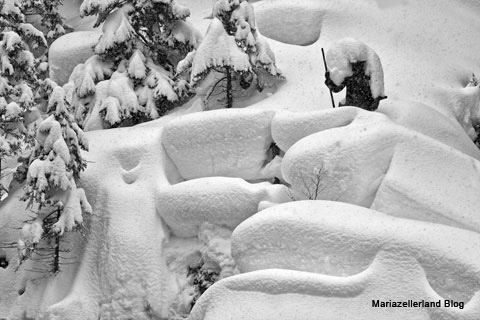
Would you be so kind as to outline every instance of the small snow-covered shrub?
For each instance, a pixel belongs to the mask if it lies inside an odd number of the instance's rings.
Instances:
[[[196,51],[186,57],[179,65],[178,72],[191,71],[190,84],[195,87],[202,87],[206,90],[204,101],[209,109],[215,108],[215,105],[221,105],[227,108],[232,108],[234,96],[251,95],[256,91],[262,91],[264,87],[271,86],[279,79],[283,79],[280,71],[275,64],[275,57],[266,40],[259,33],[256,28],[253,6],[247,1],[229,0],[217,0],[214,4],[212,15],[213,19],[202,42]]]
[[[82,2],[81,15],[98,15],[97,26],[103,22],[103,33],[95,47],[95,55],[74,69],[65,88],[68,93],[68,98],[74,108],[76,120],[85,130],[91,130],[130,125],[157,118],[191,98],[192,93],[183,75],[177,75],[175,71],[178,61],[182,60],[188,53],[197,47],[202,37],[186,19],[190,14],[189,10],[172,0],[164,1],[143,0],[113,1],[106,5],[104,1],[90,0]]]
[[[289,189],[288,192],[289,196],[293,201],[302,200],[317,200],[317,199],[322,191],[328,187],[322,182],[326,175],[326,173],[323,168],[314,167],[312,174],[308,175],[302,175],[300,179],[301,183],[297,188],[298,190],[296,192]]]
[[[194,295],[191,304],[192,309],[196,302],[207,289],[217,281],[219,280],[219,271],[207,267],[202,259],[198,264],[199,265],[189,266],[188,269],[187,276],[189,277],[191,284],[194,288]]]

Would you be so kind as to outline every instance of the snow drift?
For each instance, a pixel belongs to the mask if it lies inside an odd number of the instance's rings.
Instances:
[[[239,109],[225,110],[210,111],[198,114],[190,114],[171,122],[165,126],[162,136],[163,144],[168,155],[173,161],[184,179],[191,179],[212,176],[238,177],[248,180],[256,180],[262,178],[273,178],[273,176],[266,176],[261,173],[265,163],[269,160],[267,152],[272,142],[270,126],[274,111],[266,111]]]
[[[286,152],[282,165],[283,178],[291,184],[293,189],[307,198],[340,201],[374,208],[380,211],[398,216],[430,221],[480,231],[480,219],[476,213],[479,204],[477,195],[480,190],[479,161],[451,147],[424,135],[394,124],[385,115],[378,113],[364,113],[365,117],[358,117],[348,126],[330,129],[310,135],[297,142]],[[451,168],[462,168],[462,170],[451,170]]]
[[[480,240],[478,234],[450,227],[390,217],[375,211],[339,202],[317,201],[301,201],[276,206],[263,211],[242,223],[232,234],[232,253],[241,271],[246,273],[225,279],[213,285],[196,304],[189,319],[218,319],[227,313],[233,319],[338,319],[355,315],[355,319],[449,319],[475,319],[480,311],[480,300],[477,292],[480,287],[480,260],[475,248]],[[446,300],[458,302],[456,306],[434,308],[373,308],[372,301],[438,301],[444,307]],[[390,298],[393,291],[396,297]]]
[[[162,189],[157,195],[157,204],[158,212],[176,236],[185,237],[193,237],[197,235],[202,224],[209,223],[234,229],[238,224],[259,211],[258,207],[261,202],[278,203],[290,201],[287,188],[282,185],[273,185],[267,182],[255,184],[250,184],[240,178],[212,177],[189,180],[176,184],[169,188]]]
[[[236,201],[220,194],[244,195],[251,212],[258,206],[271,185],[257,189],[247,182],[218,176],[256,180],[274,177],[261,171],[270,160],[267,149],[274,140],[285,153],[284,173],[300,192],[303,178],[319,175],[328,181],[319,198],[349,201],[374,208],[384,214],[337,203],[323,218],[315,213],[327,210],[296,202],[271,208],[249,218],[235,233],[235,254],[244,274],[223,279],[207,291],[195,307],[190,319],[223,319],[226,314],[237,319],[338,319],[478,319],[480,313],[478,287],[478,233],[467,229],[478,229],[478,152],[462,127],[470,134],[478,112],[476,89],[462,89],[479,62],[480,43],[471,39],[478,37],[480,9],[475,1],[321,1],[256,1],[257,25],[262,33],[281,42],[268,41],[287,80],[273,95],[244,110],[229,110],[223,113],[207,112],[169,121],[194,109],[184,108],[167,117],[138,127],[88,133],[91,152],[84,154],[90,162],[82,183],[93,210],[89,240],[72,239],[77,264],[66,267],[57,277],[40,281],[25,271],[15,272],[16,250],[5,250],[10,266],[0,270],[0,317],[15,319],[40,315],[47,319],[73,319],[173,317],[189,308],[187,267],[207,255],[230,270],[236,268],[227,253],[229,229],[204,224],[191,213],[199,201],[203,210],[209,209],[208,196],[200,178],[227,180],[225,191],[211,187],[221,209]],[[343,37],[357,38],[376,50],[382,63],[388,100],[382,101],[376,114],[349,108],[319,111],[331,108],[329,92],[324,85],[320,49]],[[399,309],[371,308],[371,299],[390,299],[465,300],[465,308]],[[28,216],[16,199],[19,191],[0,205],[0,242],[19,236],[14,228]],[[166,212],[157,199],[182,193],[183,187],[193,195],[186,206]],[[208,25],[202,18],[211,12],[211,1],[190,1],[194,21]],[[362,254],[342,261],[319,255],[330,249],[343,257],[351,251],[350,244]],[[188,228],[199,234],[188,238],[175,237],[175,229]],[[243,208],[222,224],[234,227],[243,215]],[[308,250],[314,239],[323,251]],[[287,235],[276,247],[280,231]],[[246,234],[258,240],[247,245]],[[404,228],[416,231],[407,238]],[[292,18],[279,26],[280,17]],[[279,108],[299,113],[279,113]],[[165,223],[163,216],[171,215],[171,222]],[[340,198],[331,191],[342,191]],[[453,120],[456,114],[462,126]]]
[[[84,31],[82,32],[77,32],[64,35],[52,43],[49,52],[49,77],[61,86],[68,82],[71,73],[76,65],[83,63],[94,54],[93,48],[96,44],[100,36],[99,32],[89,31]]]

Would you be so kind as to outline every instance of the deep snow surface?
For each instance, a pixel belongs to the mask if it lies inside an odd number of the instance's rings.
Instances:
[[[470,140],[472,120],[478,118],[480,88],[463,89],[473,71],[480,74],[479,1],[443,0],[407,1],[403,0],[263,0],[254,2],[259,30],[268,40],[286,80],[274,93],[247,109],[200,112],[198,100],[156,121],[131,128],[89,132],[90,150],[84,154],[89,164],[80,181],[93,208],[88,237],[73,248],[76,262],[54,278],[32,280],[39,277],[22,269],[15,273],[16,251],[6,250],[9,268],[0,270],[0,318],[16,319],[41,315],[48,319],[177,319],[188,315],[192,292],[186,269],[204,261],[226,278],[209,289],[197,303],[189,319],[297,319],[478,319],[480,315],[480,286],[479,231],[480,153]],[[378,112],[371,113],[351,107],[332,109],[328,90],[323,84],[324,69],[320,49],[343,37],[356,37],[377,52],[383,64],[387,100],[382,101]],[[0,206],[0,241],[16,240],[16,228],[26,216],[23,203],[18,203],[19,190]],[[465,303],[465,308],[437,308],[383,309],[371,308],[371,299],[443,301],[448,298]],[[89,49],[89,45],[55,49],[51,63],[60,78],[68,76],[64,62]],[[204,32],[210,21],[202,19],[211,12],[211,0],[183,0],[192,12],[191,20]],[[275,141],[284,156],[274,158],[268,147]],[[80,22],[73,13],[70,19],[87,31],[93,21]],[[273,176],[289,183],[290,187],[271,184]],[[310,197],[329,201],[299,201]],[[334,96],[338,104],[343,93]],[[25,288],[25,293],[19,297],[18,290]]]

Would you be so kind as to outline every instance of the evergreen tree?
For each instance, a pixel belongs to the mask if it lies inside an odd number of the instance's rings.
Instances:
[[[48,262],[50,272],[56,273],[60,270],[61,258],[61,238],[65,233],[82,227],[83,221],[82,212],[91,213],[91,208],[82,189],[75,185],[81,171],[87,166],[80,153],[80,148],[88,150],[88,143],[82,130],[78,127],[69,111],[69,105],[65,98],[65,93],[62,87],[56,85],[51,92],[48,104],[48,117],[42,121],[37,130],[35,149],[32,154],[26,180],[27,185],[22,200],[27,201],[27,206],[36,216],[31,220],[24,223],[18,242],[18,251],[21,261],[34,257],[43,262]],[[39,255],[37,251],[42,251],[44,255]]]
[[[49,45],[58,38],[68,32],[72,31],[72,27],[66,24],[63,18],[59,12],[59,7],[63,4],[63,0],[51,0],[47,1],[43,0],[21,0],[27,15],[37,15],[40,19],[37,26],[45,35],[46,38]]]
[[[178,4],[173,0],[141,0],[119,1],[87,0],[82,3],[81,11],[82,15],[98,15],[97,26],[103,23],[103,33],[95,48],[96,55],[74,69],[70,78],[70,82],[65,86],[70,100],[74,106],[76,119],[86,130],[129,125],[159,117],[192,96],[188,86],[188,82],[175,74],[175,69],[178,62],[197,46],[201,37],[186,20],[190,13],[188,9]]]
[[[25,119],[31,117],[31,110],[36,103],[35,98],[36,90],[40,84],[38,78],[39,73],[37,61],[31,51],[33,49],[47,47],[47,42],[42,32],[37,29],[31,24],[25,22],[24,7],[22,2],[18,0],[2,0],[0,4],[0,130],[0,178],[4,176],[6,159],[18,155],[24,146],[32,140],[25,124]],[[0,200],[8,187],[2,184],[3,179],[0,179]]]
[[[194,54],[189,55],[179,66],[179,72],[191,69],[191,85],[196,86],[202,85],[208,88],[204,102],[208,105],[210,97],[222,95],[217,101],[225,101],[225,105],[228,109],[233,106],[234,91],[244,91],[252,87],[259,91],[277,79],[283,79],[280,71],[275,64],[275,57],[266,40],[259,33],[256,28],[253,6],[246,0],[217,0],[214,4],[212,15],[213,19],[204,40]]]
[[[30,22],[43,33],[48,44],[48,48],[43,48],[43,50],[34,51],[35,56],[37,57],[37,63],[40,74],[40,78],[44,79],[48,77],[48,49],[53,42],[58,38],[69,32],[73,31],[73,28],[65,23],[64,19],[59,12],[59,7],[63,5],[63,0],[21,0],[23,11],[26,17],[26,20]]]

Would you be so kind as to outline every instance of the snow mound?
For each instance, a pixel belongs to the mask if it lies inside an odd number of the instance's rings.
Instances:
[[[321,113],[311,113],[321,123],[320,127],[306,114],[299,114],[297,127],[285,114],[272,122],[272,132],[266,129],[271,118],[260,126],[254,116],[252,131],[245,125],[241,131],[252,135],[238,144],[223,139],[245,116],[230,120],[230,126],[221,126],[208,132],[219,142],[188,154],[189,141],[180,135],[183,153],[191,157],[188,164],[174,163],[166,154],[161,141],[161,126],[189,108],[136,128],[107,130],[89,133],[91,151],[85,154],[89,164],[81,183],[93,208],[92,225],[87,241],[75,238],[68,242],[78,244],[71,254],[79,258],[55,277],[41,278],[24,271],[13,272],[17,263],[16,250],[5,250],[10,266],[0,270],[0,318],[17,319],[36,316],[48,319],[175,319],[175,305],[183,305],[188,313],[190,304],[177,301],[190,293],[185,273],[190,261],[198,259],[201,244],[197,238],[179,238],[167,232],[168,227],[160,215],[156,197],[171,190],[171,184],[183,181],[175,165],[195,173],[197,167],[212,174],[227,172],[233,176],[246,173],[236,160],[255,156],[256,165],[247,176],[259,179],[256,173],[269,159],[264,149],[274,138],[292,160],[303,143],[305,153],[299,159],[299,168],[313,177],[325,175],[317,158],[318,145],[324,144],[327,163],[346,175],[344,180],[334,181],[332,186],[354,190],[373,183],[370,206],[388,214],[404,216],[473,228],[479,225],[471,210],[478,205],[478,161],[478,152],[453,122],[427,110],[434,107],[453,119],[454,113],[470,135],[476,116],[476,94],[472,89],[462,90],[472,72],[478,73],[480,42],[471,40],[479,37],[478,0],[404,1],[400,0],[334,1],[263,0],[255,2],[258,29],[264,34],[282,42],[268,41],[287,80],[272,96],[256,104],[253,108],[300,111],[331,108],[329,92],[324,85],[321,49],[346,36],[360,39],[379,52],[385,72],[385,86],[390,99],[382,102],[378,112],[369,116],[343,108],[330,113],[331,119],[345,121],[339,124],[323,122]],[[383,241],[385,251],[372,251],[371,259],[340,263],[333,258],[316,262],[333,274],[366,270],[353,276],[337,277],[295,270],[258,270],[223,280],[206,292],[193,311],[191,319],[224,319],[226,314],[235,319],[441,319],[478,320],[480,312],[479,292],[463,308],[371,308],[371,300],[382,298],[435,301],[465,295],[465,303],[478,286],[478,253],[466,258],[460,252],[454,253],[437,234],[441,234],[460,250],[468,253],[479,244],[477,233],[429,224],[416,221],[412,238],[395,238],[392,230],[412,223],[371,212],[364,217],[352,216],[352,221],[370,221],[369,216],[377,215],[384,224],[373,223],[360,230],[347,221],[350,228],[336,246],[341,253],[347,251],[351,239],[364,239],[359,250],[366,256],[373,242],[367,236],[367,232]],[[0,204],[0,242],[18,238],[16,227],[29,218],[23,203],[17,202],[21,189]],[[202,224],[198,237],[212,249],[210,257],[218,263],[228,261],[228,229],[212,233]],[[212,9],[212,0],[186,0],[195,21],[206,29],[210,20],[203,19]],[[377,159],[367,154],[379,144],[387,149]],[[442,252],[446,254],[438,259],[443,269],[439,270],[434,258]],[[90,17],[84,28],[89,29],[97,17]],[[75,10],[68,10],[76,22],[81,22]],[[334,239],[325,223],[325,239]],[[402,242],[408,250],[403,256],[398,248]],[[425,237],[425,246],[417,247],[419,237]],[[397,101],[407,97],[422,104]],[[468,234],[471,245],[466,252],[464,243]],[[65,1],[76,9],[81,1]],[[279,124],[291,127],[292,137]],[[389,129],[391,121],[403,126]],[[332,230],[339,230],[332,216]],[[265,252],[273,257],[272,248],[265,248]],[[333,267],[354,266],[344,271]],[[291,249],[285,245],[279,256]],[[226,161],[223,155],[233,155],[232,160]],[[310,5],[316,8],[297,13]],[[209,151],[215,161],[207,162]],[[395,252],[387,252],[391,242]],[[303,44],[309,46],[293,46],[285,43]],[[192,125],[184,129],[197,132]],[[169,144],[177,138],[171,134]],[[363,167],[368,175],[362,179]],[[353,148],[358,141],[362,148]]]
[[[64,35],[52,43],[49,52],[50,78],[55,81],[58,85],[62,86],[69,81],[68,80],[75,66],[86,61],[90,57],[95,54],[93,48],[97,43],[100,36],[98,32],[90,31],[79,31]]]
[[[399,258],[406,255],[416,259],[423,268],[431,286],[445,298],[467,301],[480,289],[480,255],[475,248],[480,244],[480,234],[442,225],[392,217],[372,210],[344,203],[325,201],[297,201],[269,208],[246,220],[236,228],[232,236],[232,255],[241,273],[264,269],[280,268],[340,276],[350,276],[368,269],[377,254],[383,250]]]
[[[480,257],[475,248],[480,244],[480,236],[476,233],[446,226],[391,217],[375,211],[344,203],[325,201],[300,201],[280,205],[267,209],[248,219],[237,227],[232,236],[232,254],[242,274],[222,280],[209,288],[194,307],[189,319],[221,319],[227,312],[232,319],[341,319],[355,315],[355,319],[476,319],[480,313]],[[438,303],[438,308],[374,308],[372,302],[390,301],[424,301]]]
[[[480,152],[458,123],[430,107],[421,103],[410,101],[388,99],[381,104],[377,112],[385,115],[396,124],[406,128],[426,135],[477,159],[480,159]],[[343,107],[341,108],[299,112],[277,111],[272,120],[272,137],[281,150],[287,151],[291,146],[304,137],[322,131],[352,124],[385,121],[386,119],[359,108],[351,107]]]
[[[307,136],[317,132],[333,128],[345,126],[351,123],[360,112],[367,112],[355,107],[343,107],[336,109],[329,109],[317,111],[298,112],[280,111],[276,113],[272,120],[272,136],[276,144],[281,150],[286,151],[299,140]]]
[[[391,99],[387,99],[381,103],[377,111],[386,115],[397,124],[428,136],[460,151],[476,159],[480,160],[480,150],[472,143],[472,139],[466,134],[467,130],[462,130],[462,126],[455,120],[447,117],[431,107],[419,102],[407,101],[398,101]]]
[[[267,152],[272,142],[270,126],[274,112],[257,110],[241,109],[224,109],[198,113],[190,114],[174,120],[166,125],[163,131],[162,138],[163,144],[168,155],[173,161],[184,179],[191,179],[212,176],[238,177],[248,180],[258,180],[265,176],[262,170],[268,158]]]
[[[230,277],[219,281],[207,290],[195,305],[189,318],[191,320],[210,320],[223,319],[227,313],[232,320],[294,320],[298,319],[325,320],[337,319],[378,320],[390,319],[395,320],[453,319],[460,320],[476,320],[480,311],[480,297],[477,293],[469,303],[456,301],[456,307],[446,305],[450,303],[430,288],[424,271],[415,258],[408,256],[401,257],[382,252],[377,257],[368,270],[360,274],[344,278],[291,270],[273,269],[261,270]],[[418,302],[423,301],[439,303],[440,307],[427,308],[417,307],[392,308],[388,307],[373,307],[371,302],[390,301]]]
[[[300,2],[284,1],[279,0],[275,1],[262,1],[255,5],[255,11],[257,26],[263,36],[288,44],[305,46],[310,45],[317,41],[320,36],[324,14],[325,13],[318,1],[310,0]]]
[[[319,199],[340,201],[375,208],[385,213],[417,219],[430,221],[480,231],[480,218],[476,212],[480,204],[477,196],[480,191],[479,161],[451,147],[424,135],[394,124],[384,115],[379,113],[372,113],[366,117],[359,117],[349,126],[331,129],[307,136],[292,146],[286,153],[282,163],[282,171],[284,179],[291,184],[293,189],[307,199]],[[450,168],[462,168],[462,170],[454,170]]]
[[[201,224],[209,223],[233,229],[241,222],[258,212],[259,203],[265,201],[276,203],[290,201],[286,187],[282,185],[273,185],[267,182],[255,184],[251,184],[239,178],[213,177],[191,180],[173,185],[169,188],[162,188],[157,195],[157,211],[176,236],[185,237],[193,237],[197,235]]]

